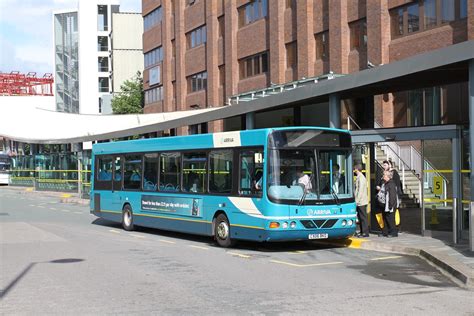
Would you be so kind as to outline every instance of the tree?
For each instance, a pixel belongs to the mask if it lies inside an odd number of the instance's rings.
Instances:
[[[114,114],[136,114],[143,113],[144,100],[143,85],[143,79],[139,70],[136,75],[132,78],[130,80],[126,80],[120,87],[121,91],[114,96],[111,102],[112,104],[112,109]]]

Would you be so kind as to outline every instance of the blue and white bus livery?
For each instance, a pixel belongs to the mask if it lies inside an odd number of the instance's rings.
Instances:
[[[213,236],[221,247],[230,247],[235,240],[278,241],[347,238],[355,232],[356,213],[352,185],[351,139],[347,131],[327,128],[305,127],[291,127],[149,139],[97,144],[93,146],[93,169],[91,197],[91,213],[108,220],[121,222],[125,230],[132,230],[135,225],[188,233]]]

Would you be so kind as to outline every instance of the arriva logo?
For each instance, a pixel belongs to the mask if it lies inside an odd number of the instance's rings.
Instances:
[[[316,210],[309,209],[307,210],[307,214],[308,216],[323,215],[329,215],[331,214],[331,210]]]

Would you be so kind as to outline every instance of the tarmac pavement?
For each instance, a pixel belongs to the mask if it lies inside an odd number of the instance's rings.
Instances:
[[[343,247],[355,248],[392,253],[417,256],[423,259],[452,279],[461,286],[474,291],[474,252],[471,252],[466,244],[462,244],[454,245],[449,241],[407,233],[401,233],[398,238],[391,238],[379,237],[372,233],[369,238],[352,238],[342,241],[317,241],[317,243],[336,244]],[[76,194],[56,192],[34,191],[30,188],[16,187],[8,187],[24,194],[37,194],[56,197],[60,197],[62,203],[68,203],[84,205],[88,205],[90,200],[81,198]]]

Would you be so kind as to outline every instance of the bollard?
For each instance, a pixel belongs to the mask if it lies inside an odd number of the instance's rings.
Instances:
[[[438,225],[439,223],[437,215],[436,206],[437,205],[432,205],[431,210],[431,216],[430,225]]]

